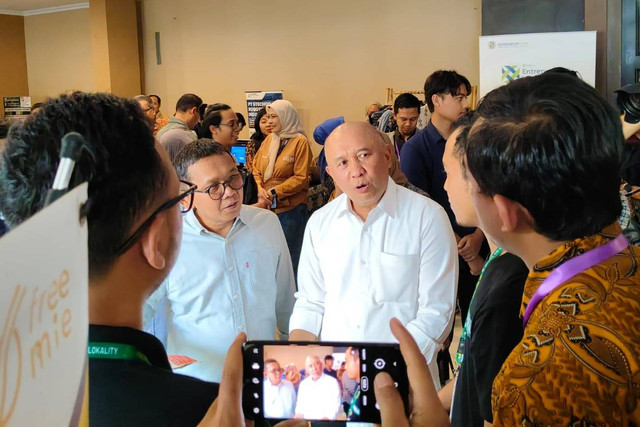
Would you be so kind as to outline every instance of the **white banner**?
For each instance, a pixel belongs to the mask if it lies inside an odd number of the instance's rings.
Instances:
[[[538,75],[549,69],[556,67],[564,67],[578,72],[585,82],[595,87],[596,59],[596,31],[581,31],[577,32],[542,33],[488,36],[479,37],[480,86],[479,91],[480,98],[490,91],[502,85],[519,78]]]
[[[87,425],[87,413],[82,411],[88,397],[85,391],[88,323],[88,235],[86,221],[79,222],[80,205],[87,199],[87,184],[83,184],[38,213],[15,229],[0,238],[0,259],[3,283],[0,289],[0,427],[49,425],[54,426]]]

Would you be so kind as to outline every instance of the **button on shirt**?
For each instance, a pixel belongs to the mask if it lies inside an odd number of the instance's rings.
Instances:
[[[389,177],[387,190],[376,208],[371,211],[364,223],[353,211],[345,193],[316,212],[310,219],[306,229],[299,267],[297,299],[290,322],[290,330],[299,329],[313,333],[322,340],[346,341],[396,342],[389,328],[389,320],[395,316],[405,325],[418,344],[433,372],[437,373],[435,356],[449,332],[454,314],[458,267],[456,242],[446,214],[441,206],[425,197],[397,185]]]
[[[248,339],[274,340],[278,328],[281,339],[287,339],[288,324],[294,301],[295,284],[288,247],[277,216],[270,211],[243,205],[239,214],[226,239],[205,229],[192,211],[184,216],[182,246],[175,265],[169,276],[147,301],[145,308],[145,329],[164,341],[168,354],[187,356],[199,361],[180,369],[180,373],[209,381],[220,382],[224,356],[238,332],[246,332]]]
[[[282,380],[279,385],[273,385],[269,379],[264,379],[264,413],[266,418],[282,419],[293,418],[296,401],[296,393],[293,384],[286,380]]]

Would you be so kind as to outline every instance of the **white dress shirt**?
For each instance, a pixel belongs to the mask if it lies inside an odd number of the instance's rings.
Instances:
[[[302,415],[304,419],[310,420],[335,419],[339,411],[341,403],[341,396],[339,383],[336,379],[323,373],[315,382],[310,376],[303,380],[299,385],[297,401],[295,413]]]
[[[184,216],[182,245],[175,265],[168,277],[146,302],[144,314],[145,330],[152,333],[162,330],[158,317],[165,315],[166,336],[156,335],[165,345],[168,354],[187,356],[199,361],[180,369],[180,373],[209,381],[220,382],[225,354],[238,332],[245,332],[249,340],[276,340],[276,326],[283,340],[288,339],[288,324],[294,301],[295,284],[290,256],[284,235],[277,216],[270,211],[243,205],[239,214],[226,239],[205,229],[192,211]]]
[[[395,316],[409,329],[429,364],[438,389],[436,355],[449,332],[454,318],[458,268],[458,257],[456,241],[445,211],[436,202],[397,185],[389,178],[387,190],[379,203],[369,214],[364,223],[354,212],[345,193],[313,214],[306,228],[298,271],[299,292],[290,322],[290,330],[301,329],[315,334],[320,340],[333,341],[397,342],[390,331],[389,320]]]
[[[264,400],[264,413],[266,418],[285,419],[293,418],[296,401],[296,393],[292,383],[283,379],[278,386],[272,384],[270,380],[265,378],[263,387],[264,393],[263,402]]]

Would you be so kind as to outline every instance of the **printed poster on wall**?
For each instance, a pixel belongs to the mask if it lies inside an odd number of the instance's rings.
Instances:
[[[246,96],[248,117],[248,125],[252,134],[253,132],[254,124],[258,111],[265,106],[274,101],[279,99],[283,99],[283,90],[277,91],[245,91]]]
[[[595,87],[596,63],[596,31],[579,31],[573,32],[538,33],[526,34],[483,36],[479,37],[480,86],[479,90],[480,98],[493,89],[519,78],[538,75],[549,69],[560,66],[577,71],[585,82]]]
[[[13,230],[0,238],[0,269],[2,273],[2,285],[0,289],[0,426],[88,426],[87,357],[88,310],[88,240],[87,223],[79,220],[80,205],[87,199],[87,184],[83,184],[56,201]]]

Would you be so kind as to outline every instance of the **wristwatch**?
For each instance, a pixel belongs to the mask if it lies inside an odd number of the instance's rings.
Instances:
[[[272,202],[270,207],[271,209],[275,209],[277,206],[277,194],[275,190],[275,189],[272,188],[270,191],[272,198]]]

